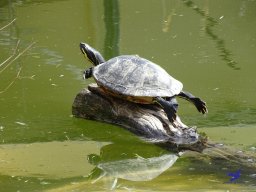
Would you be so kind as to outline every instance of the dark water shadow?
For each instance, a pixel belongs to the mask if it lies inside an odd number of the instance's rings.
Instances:
[[[225,45],[225,41],[222,39],[216,34],[215,34],[213,29],[218,23],[218,21],[212,17],[209,16],[205,11],[201,9],[191,0],[183,0],[183,2],[185,5],[193,10],[202,17],[206,20],[206,25],[205,29],[206,33],[216,44],[216,48],[219,50],[221,59],[231,68],[235,70],[240,70],[241,68],[237,66],[239,64],[232,58],[232,54],[231,51],[227,49]]]

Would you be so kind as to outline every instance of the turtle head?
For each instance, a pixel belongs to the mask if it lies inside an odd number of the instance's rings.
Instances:
[[[83,54],[84,54],[85,58],[87,58],[94,66],[95,64],[95,66],[105,62],[105,60],[101,54],[96,50],[87,44],[85,43],[80,43],[80,49]]]

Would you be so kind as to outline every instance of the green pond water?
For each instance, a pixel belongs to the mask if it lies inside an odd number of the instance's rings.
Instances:
[[[82,80],[82,71],[91,65],[85,60],[79,49],[80,41],[86,42],[101,52],[106,59],[122,54],[137,54],[160,65],[173,76],[184,84],[184,89],[202,98],[207,102],[209,113],[204,116],[198,113],[192,104],[179,99],[180,107],[178,113],[185,124],[198,127],[198,131],[206,133],[213,142],[225,144],[235,150],[255,154],[256,140],[256,77],[256,0],[141,0],[106,1],[100,0],[0,0],[0,7],[0,191],[106,191],[110,190],[123,191],[256,191],[256,170],[230,161],[222,162],[214,162],[197,153],[186,154],[180,158],[154,145],[143,142],[136,136],[121,127],[72,117],[71,107],[76,94],[94,80]],[[233,183],[229,183],[230,177],[226,174],[240,170],[241,176]]]

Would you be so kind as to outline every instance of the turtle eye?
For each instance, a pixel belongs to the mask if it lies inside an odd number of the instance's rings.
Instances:
[[[87,48],[85,43],[80,43],[80,49],[83,54],[86,54],[86,50]]]

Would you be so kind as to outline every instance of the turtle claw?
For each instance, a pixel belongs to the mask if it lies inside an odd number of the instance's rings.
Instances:
[[[168,120],[172,123],[176,120],[177,116],[175,112],[171,112],[167,114]]]
[[[198,111],[202,113],[203,114],[204,114],[208,113],[207,106],[206,107],[206,102],[203,101],[199,98],[193,98],[192,101],[196,107]]]
[[[167,108],[169,109],[163,109],[165,110],[169,121],[172,123],[176,120],[177,116],[177,114],[176,116],[177,111],[174,106],[172,107]]]

